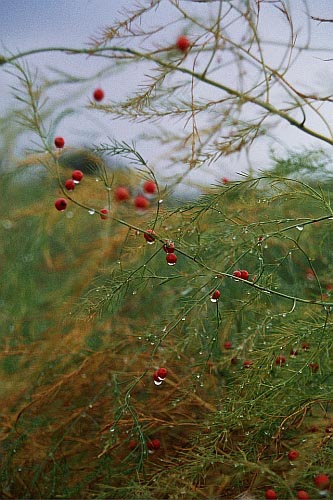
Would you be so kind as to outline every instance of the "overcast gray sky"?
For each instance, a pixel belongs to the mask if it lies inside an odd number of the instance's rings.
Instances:
[[[80,47],[89,41],[89,37],[98,33],[100,29],[113,23],[121,10],[135,4],[134,0],[0,0],[0,45],[13,52],[34,48],[56,45]],[[322,63],[319,58],[325,56],[321,51],[299,61],[292,70],[292,78],[295,84],[333,94],[333,62]],[[326,47],[333,57],[333,23],[323,23],[311,22],[312,47]],[[101,83],[107,94],[120,95],[130,89],[134,67],[118,79],[102,81]],[[29,59],[29,63],[42,68],[55,66],[68,69],[68,58],[60,54],[42,54]],[[298,148],[304,145],[316,145],[316,141],[306,137],[287,125],[281,125],[281,139],[287,138],[288,146]],[[333,18],[333,0],[308,0],[307,3],[310,13],[315,16]],[[123,121],[112,124],[108,123],[108,129],[106,134],[129,140],[139,129],[132,125],[128,127]],[[70,70],[75,73],[93,72],[98,69],[98,61],[90,59],[88,66],[86,58],[70,58]],[[0,85],[4,90],[0,96],[0,109],[10,105],[9,90],[8,85],[12,82],[10,76],[0,69]],[[255,167],[262,168],[268,157],[267,145],[259,143],[253,150],[252,160]],[[268,16],[265,37],[272,39],[283,39],[283,24],[275,23]],[[295,21],[299,28],[304,20],[304,2],[300,0],[293,0],[290,2],[295,15]],[[199,14],[213,7],[217,2],[210,4],[200,3],[192,4],[188,1],[180,0],[188,8]],[[166,0],[160,12],[166,24],[171,18],[171,8]],[[232,174],[239,166],[231,158],[225,166],[226,174]],[[67,126],[73,126],[69,119]],[[301,35],[297,42],[302,43]],[[272,47],[272,51],[279,49]]]

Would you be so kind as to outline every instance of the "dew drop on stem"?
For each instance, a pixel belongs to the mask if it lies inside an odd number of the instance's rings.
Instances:
[[[304,227],[303,225],[297,225],[296,228],[298,231],[303,231]]]
[[[89,209],[88,212],[90,215],[94,215],[95,214],[95,210],[93,209]]]

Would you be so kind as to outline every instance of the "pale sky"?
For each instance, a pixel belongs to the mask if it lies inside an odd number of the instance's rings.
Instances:
[[[88,43],[91,36],[98,34],[100,29],[111,24],[119,16],[118,12],[135,4],[134,0],[0,0],[0,45],[13,52],[52,45],[61,45],[79,47]],[[291,72],[292,82],[303,89],[319,91],[333,94],[333,62],[324,62],[319,59],[329,55],[333,58],[333,23],[320,23],[311,21],[311,46],[329,49],[327,53],[319,51],[301,59],[296,63]],[[65,55],[57,54],[40,55],[29,58],[29,63],[45,72],[49,66],[68,70],[76,74],[92,74],[100,68],[100,61],[79,57],[71,57],[69,62]],[[113,136],[119,139],[131,140],[144,125],[128,125],[122,121],[104,124],[96,115],[95,131],[91,135],[96,140],[102,137]],[[102,85],[107,95],[120,96],[134,89],[133,82],[136,78],[134,67],[116,78],[102,80],[92,84],[91,91],[97,85]],[[286,141],[289,149],[310,146],[316,147],[317,141],[305,136],[286,124],[281,124],[281,141]],[[306,0],[310,14],[327,18],[333,18],[333,0]],[[284,31],[283,22],[278,23],[268,15],[262,28],[266,38],[272,40],[278,39],[283,41]],[[263,168],[269,157],[268,144],[260,142],[253,149],[251,160],[255,168]],[[0,97],[0,110],[11,105],[9,87],[13,79],[0,67],[0,85],[4,90]],[[300,0],[290,1],[293,10],[296,30],[301,29],[304,22],[305,1]],[[192,3],[188,1],[180,0],[180,4],[192,9],[194,13],[199,14],[215,8],[218,2],[213,2],[209,5],[204,3]],[[226,159],[223,168],[225,174],[232,176],[239,166],[239,160]],[[67,119],[66,128],[76,129],[76,134],[90,126],[84,117],[81,124]],[[171,7],[166,0],[159,11],[166,23],[171,20]],[[273,56],[280,51],[278,47],[271,46],[269,56]],[[151,149],[142,144],[142,150],[154,158]],[[297,43],[302,43],[302,33],[299,33]],[[333,115],[329,110],[328,116]],[[91,92],[88,85],[87,92]]]

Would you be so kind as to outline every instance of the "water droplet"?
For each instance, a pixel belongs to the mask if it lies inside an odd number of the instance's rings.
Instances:
[[[210,300],[212,303],[216,303],[218,300],[218,299],[211,297]]]
[[[158,202],[158,204],[162,204],[164,200],[163,199],[159,199]]]
[[[158,380],[154,379],[153,381],[155,385],[160,386],[162,384],[163,380]]]
[[[89,209],[88,212],[90,215],[94,215],[95,214],[95,210],[93,209]]]
[[[185,321],[186,319],[186,317],[184,317],[180,320]]]
[[[300,231],[303,231],[304,227],[305,226],[299,225],[295,227],[297,228],[296,229]]]
[[[115,431],[115,428],[113,427],[111,427],[110,430],[111,433]]]
[[[69,219],[73,218],[74,214],[72,211],[68,211],[66,214],[66,217]]]
[[[92,409],[93,407],[93,405],[91,404],[89,404],[89,408]]]
[[[95,178],[96,182],[99,182],[100,179],[96,178],[96,180]]]

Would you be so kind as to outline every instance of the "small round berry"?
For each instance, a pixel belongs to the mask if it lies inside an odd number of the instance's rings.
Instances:
[[[240,270],[236,270],[233,272],[233,276],[237,278],[241,278],[242,274]]]
[[[268,500],[275,500],[277,499],[277,495],[275,491],[272,489],[268,489],[265,493],[265,499]]]
[[[288,454],[288,459],[291,461],[297,460],[299,457],[299,451],[297,450],[290,450]]]
[[[231,349],[232,345],[230,341],[226,341],[224,344],[224,348],[228,350],[229,349]]]
[[[147,446],[149,450],[154,451],[159,449],[160,447],[160,440],[155,438],[147,442]]]
[[[66,209],[67,205],[67,200],[64,198],[60,198],[55,201],[55,208],[59,211],[64,211]]]
[[[184,35],[180,35],[177,40],[176,43],[177,48],[182,52],[186,52],[189,48],[190,46],[190,42],[188,38]]]
[[[168,373],[168,370],[166,368],[162,367],[158,369],[156,373],[157,373],[157,376],[161,379],[167,378],[166,377]]]
[[[298,354],[298,352],[295,348],[291,348],[290,353],[290,357],[295,358]]]
[[[170,240],[166,240],[166,241],[163,246],[163,250],[167,253],[174,253],[175,249],[175,243]]]
[[[156,194],[157,190],[157,186],[155,182],[153,181],[149,181],[144,182],[143,187],[143,191],[148,194],[152,195]]]
[[[314,482],[317,487],[320,488],[324,489],[325,488],[329,485],[329,477],[325,474],[319,474],[314,478]]]
[[[57,148],[61,148],[60,149],[64,147],[65,143],[65,142],[64,138],[59,136],[54,139],[54,143]]]
[[[250,368],[253,363],[253,361],[249,360],[245,360],[243,363],[244,368]]]
[[[285,365],[286,359],[284,355],[280,355],[276,357],[275,364],[278,366],[282,366],[284,363]]]
[[[130,195],[129,190],[125,187],[119,186],[115,189],[114,194],[115,200],[121,202],[129,199]]]
[[[297,493],[297,499],[300,500],[309,500],[310,497],[309,496],[307,492],[303,490],[299,490]]]
[[[64,184],[65,188],[69,191],[73,191],[75,187],[75,183],[73,179],[67,179]]]
[[[108,209],[104,208],[100,210],[100,216],[102,220],[104,220],[108,219],[109,212]]]
[[[104,91],[100,88],[96,88],[93,93],[93,98],[94,96],[95,101],[99,102],[103,100],[104,98]]]
[[[152,244],[154,243],[156,238],[156,234],[154,230],[150,229],[149,229],[145,231],[144,236],[145,239],[148,244]]]
[[[168,253],[166,256],[166,260],[168,264],[168,265],[172,266],[175,265],[177,261],[177,257],[175,253]]]
[[[222,177],[222,183],[225,185],[229,183],[229,179],[225,177]]]
[[[221,294],[219,290],[215,290],[211,295],[211,299],[209,299],[213,302],[217,302],[221,295]]]
[[[319,364],[317,363],[311,362],[309,365],[310,368],[313,373],[317,373],[319,369]]]
[[[136,440],[132,440],[129,442],[129,446],[130,450],[134,450],[138,445],[138,442]]]
[[[311,345],[307,342],[302,342],[302,345],[301,346],[303,350],[309,350],[310,346]]]
[[[82,179],[84,175],[82,171],[80,170],[74,170],[72,173],[72,179],[73,179],[75,183],[79,183]]]
[[[242,279],[247,280],[248,280],[249,276],[249,274],[247,270],[240,270],[241,276]]]
[[[135,207],[139,210],[145,210],[149,208],[150,204],[148,200],[144,196],[140,195],[139,195],[135,197],[134,202]]]

